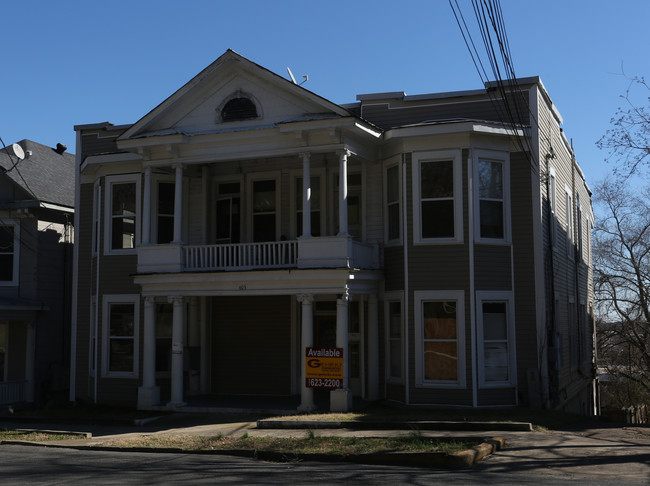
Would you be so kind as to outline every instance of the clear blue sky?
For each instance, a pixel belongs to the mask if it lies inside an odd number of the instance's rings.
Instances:
[[[297,79],[309,74],[305,87],[336,103],[354,102],[358,93],[398,91],[414,94],[471,89],[482,87],[447,0],[411,1],[382,1],[187,0],[183,2],[165,0],[57,1],[15,0],[3,3],[0,51],[2,58],[0,136],[7,145],[25,138],[53,146],[60,141],[75,151],[74,125],[109,121],[115,124],[134,123],[223,53],[228,47],[282,76],[289,65]],[[610,170],[595,143],[606,129],[628,83],[620,74],[622,64],[630,75],[650,75],[650,37],[648,31],[650,0],[555,0],[535,1],[501,0],[516,76],[540,76],[564,119],[565,134],[573,139],[577,157],[592,186]],[[469,0],[457,0],[470,21],[475,22]]]

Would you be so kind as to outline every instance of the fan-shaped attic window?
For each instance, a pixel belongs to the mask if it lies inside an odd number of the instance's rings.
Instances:
[[[250,119],[258,117],[256,106],[249,98],[243,97],[238,97],[232,99],[226,103],[221,112],[221,118],[223,122],[238,121]]]

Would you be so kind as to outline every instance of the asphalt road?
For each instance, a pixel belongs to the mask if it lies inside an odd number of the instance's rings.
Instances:
[[[62,484],[122,485],[137,484],[171,484],[288,485],[324,485],[333,484],[394,485],[405,484],[418,485],[441,484],[500,484],[610,485],[640,484],[644,483],[605,479],[594,482],[593,478],[570,475],[546,474],[537,471],[533,475],[529,469],[513,470],[503,467],[501,471],[489,466],[459,471],[423,468],[414,468],[309,462],[282,464],[225,456],[189,454],[116,452],[65,449],[12,445],[0,445],[0,483],[13,485]]]

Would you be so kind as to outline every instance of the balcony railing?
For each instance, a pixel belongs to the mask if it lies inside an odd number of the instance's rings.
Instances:
[[[281,241],[279,242],[271,242],[219,245],[187,245],[183,247],[184,255],[184,271],[200,271],[239,270],[289,268],[297,267],[298,251],[298,241]]]
[[[23,402],[25,401],[25,396],[26,380],[18,380],[16,381],[0,382],[0,405],[5,405]]]

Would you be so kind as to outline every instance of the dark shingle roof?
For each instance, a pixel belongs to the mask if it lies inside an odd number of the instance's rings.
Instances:
[[[60,154],[53,148],[28,140],[18,142],[26,153],[31,150],[31,155],[18,163],[17,168],[7,172],[17,160],[15,156],[10,157],[5,150],[0,150],[0,165],[4,170],[0,169],[0,173],[9,178],[33,197],[39,201],[63,206],[74,207],[75,178],[75,155],[67,152]]]

